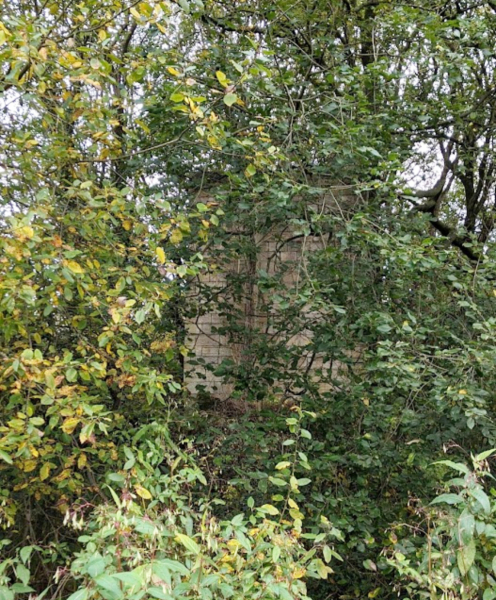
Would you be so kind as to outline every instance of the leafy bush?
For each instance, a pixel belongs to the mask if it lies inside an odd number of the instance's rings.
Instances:
[[[144,595],[162,600],[177,598],[198,597],[206,599],[240,597],[258,599],[281,598],[286,600],[307,599],[305,578],[326,579],[333,571],[329,564],[333,558],[340,558],[332,547],[332,541],[341,534],[323,519],[320,533],[302,532],[301,513],[291,508],[288,521],[273,504],[266,504],[256,508],[252,497],[248,501],[250,516],[241,513],[228,520],[220,521],[213,516],[209,502],[198,497],[207,480],[189,457],[175,448],[165,426],[154,422],[140,429],[130,441],[126,462],[119,471],[107,474],[107,488],[112,500],[95,507],[87,503],[76,505],[66,513],[65,524],[79,533],[80,549],[71,557],[72,564],[58,567],[55,583],[44,591],[57,597],[77,588],[70,596],[72,600],[86,600],[102,598],[106,600],[140,600]],[[29,568],[33,551],[42,549],[23,546],[14,557],[0,564],[0,594],[3,600],[12,600],[14,593],[34,591],[28,584],[31,576]]]
[[[437,463],[457,472],[458,476],[447,481],[448,491],[435,498],[429,507],[419,512],[426,518],[420,525],[414,536],[409,535],[397,543],[392,555],[387,559],[387,563],[396,569],[410,598],[429,598],[433,600],[457,599],[464,600],[474,600],[478,598],[489,600],[496,598],[496,492],[493,488],[486,494],[485,484],[488,479],[493,479],[489,472],[487,460],[496,450],[489,450],[472,458],[472,470],[462,463],[445,460]],[[416,549],[415,536],[423,542]],[[438,505],[448,505],[439,509]]]
[[[72,600],[98,599],[117,600],[124,598],[139,600],[144,594],[160,600],[195,597],[210,600],[217,598],[245,598],[260,599],[279,598],[290,600],[308,598],[303,578],[309,577],[324,578],[332,571],[323,561],[315,556],[315,549],[308,551],[301,544],[299,532],[268,517],[272,510],[266,507],[258,510],[247,520],[242,513],[229,521],[219,522],[206,511],[198,514],[184,509],[157,507],[155,511],[146,510],[132,499],[116,499],[116,505],[101,506],[88,527],[88,534],[80,538],[83,548],[71,566],[71,575],[77,582],[80,588],[71,596]]]

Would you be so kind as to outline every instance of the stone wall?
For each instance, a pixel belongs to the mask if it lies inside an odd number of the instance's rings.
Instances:
[[[189,390],[194,394],[203,389],[218,399],[225,400],[231,396],[233,386],[225,383],[221,375],[217,375],[213,372],[226,360],[238,365],[245,361],[255,360],[250,347],[250,334],[268,336],[274,343],[283,333],[270,324],[279,306],[257,285],[261,272],[269,277],[278,276],[289,297],[296,296],[306,276],[308,259],[314,253],[325,248],[328,243],[328,236],[323,234],[302,233],[290,225],[279,224],[262,233],[255,233],[249,236],[250,256],[241,253],[222,266],[213,269],[198,279],[196,291],[202,290],[200,297],[204,300],[197,304],[196,315],[187,321],[187,344],[191,352],[185,361],[185,382]],[[320,391],[330,390],[330,378],[342,376],[343,365],[324,362],[322,356],[316,355],[310,349],[312,337],[312,330],[302,330],[285,340],[288,346],[299,347],[300,355],[297,370],[318,374]],[[350,193],[350,188],[341,187],[324,194],[318,203],[312,205],[313,213],[342,212],[357,204],[358,197]],[[207,299],[209,291],[231,310],[226,312],[210,307]],[[303,307],[303,315],[309,319],[318,319],[318,314],[313,315]],[[250,235],[240,230],[231,230],[230,236]],[[233,291],[233,283],[241,280],[236,297]],[[235,328],[239,326],[242,333],[238,336],[233,331],[233,313]]]

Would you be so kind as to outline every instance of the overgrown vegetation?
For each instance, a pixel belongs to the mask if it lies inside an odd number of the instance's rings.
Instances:
[[[495,530],[496,494],[490,469],[496,444],[495,181],[495,75],[496,3],[491,1],[243,0],[79,0],[0,0],[0,189],[2,199],[0,225],[0,600],[28,594],[41,599],[106,600],[153,598],[326,599],[378,598],[488,600],[496,597]],[[184,360],[193,361],[187,338],[187,319],[206,309],[223,315],[225,338],[249,348],[240,359],[211,367],[233,390],[228,402],[215,401],[215,393],[191,394],[184,384]],[[288,286],[283,272],[252,271],[229,279],[220,294],[201,275],[222,271],[235,260],[253,261],[260,237],[291,231],[301,242],[319,238],[321,246],[306,254],[297,286]],[[269,326],[266,332],[247,327],[238,309],[256,290]],[[301,367],[304,356],[323,359],[314,369]],[[290,342],[303,332],[309,337],[305,347]]]

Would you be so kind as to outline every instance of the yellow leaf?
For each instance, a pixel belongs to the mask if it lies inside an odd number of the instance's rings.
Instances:
[[[277,464],[275,468],[277,469],[275,470],[281,470],[286,468],[290,466],[292,464],[288,461],[282,461]]]
[[[92,437],[85,432],[86,427],[85,429],[84,427],[79,436],[80,443],[83,444],[89,441],[91,441]]]
[[[164,252],[163,248],[159,247],[157,247],[155,252],[159,263],[162,264],[164,264],[166,260],[165,252]]]
[[[307,570],[301,567],[297,567],[292,574],[293,579],[299,579],[305,576]]]
[[[274,516],[278,514],[279,514],[279,510],[275,507],[272,505],[268,504],[264,504],[261,508],[264,512],[266,512],[271,515]]]
[[[148,500],[152,499],[152,496],[150,492],[139,484],[138,484],[134,486],[134,488],[137,494],[142,498]]]
[[[100,82],[94,80],[89,78],[89,77],[80,78],[82,79],[87,83],[98,89],[101,89],[101,86]]]
[[[227,563],[236,560],[236,557],[230,554],[225,554],[220,560],[221,563]]]
[[[180,72],[176,69],[173,67],[167,67],[167,71],[171,74],[175,76],[179,76],[180,74]]]
[[[132,226],[132,221],[130,220],[124,220],[122,224],[124,229],[127,231],[131,230]]]
[[[228,86],[228,81],[226,75],[220,70],[216,72],[216,75],[217,79],[219,82],[224,88]]]
[[[72,417],[66,419],[62,425],[62,430],[67,434],[72,434],[75,429],[79,423],[80,419]]]
[[[183,234],[182,233],[179,229],[176,229],[172,232],[170,240],[172,244],[177,244],[181,242],[183,238]]]
[[[290,498],[289,497],[288,502],[289,506],[294,509],[298,510],[299,508],[298,504],[292,499]]]
[[[47,479],[49,477],[51,468],[55,466],[50,463],[44,463],[40,470],[40,480],[43,481]]]
[[[78,274],[82,274],[84,273],[84,269],[75,261],[72,260],[67,262],[67,267],[74,273]]]
[[[34,236],[34,231],[32,227],[28,226],[17,227],[14,233],[15,237],[20,240],[23,241],[30,239]]]
[[[79,456],[77,462],[78,468],[80,469],[84,468],[85,465],[86,467],[87,461],[87,456],[83,451]]]
[[[140,20],[141,18],[141,14],[135,9],[137,8],[132,7],[130,8],[130,12],[136,19]]]
[[[458,390],[458,394],[461,395],[465,395],[467,394],[467,390],[463,389],[459,389],[461,390]]]
[[[22,470],[25,472],[29,472],[34,471],[37,465],[37,461],[33,459],[31,459],[25,461],[22,466]]]

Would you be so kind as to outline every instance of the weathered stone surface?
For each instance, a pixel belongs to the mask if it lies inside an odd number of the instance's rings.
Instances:
[[[242,331],[242,340],[237,338],[226,316],[202,306],[197,306],[197,314],[186,323],[188,345],[192,352],[185,360],[185,383],[192,394],[204,389],[221,400],[229,399],[233,389],[232,385],[224,383],[223,378],[213,372],[226,360],[238,364],[254,358],[250,345],[250,333],[269,336],[274,342],[281,333],[271,322],[277,315],[277,304],[257,287],[254,274],[264,272],[270,276],[280,276],[284,287],[290,296],[292,292],[296,294],[305,277],[309,255],[327,246],[326,236],[313,234],[301,235],[293,227],[280,225],[262,234],[256,233],[250,238],[250,257],[238,256],[222,268],[201,275],[197,286],[208,286],[237,314],[234,322]],[[313,332],[309,328],[285,340],[287,345],[301,348],[298,370],[308,372],[313,380],[317,381],[322,392],[328,391],[333,387],[329,380],[346,377],[346,366],[335,362],[326,361],[311,350]],[[328,193],[313,208],[323,212],[343,213],[357,204],[359,198],[350,194],[350,188],[336,188],[332,194]],[[232,281],[241,276],[246,276],[241,295],[235,299],[231,287]],[[317,321],[322,315],[303,309],[302,316]],[[202,365],[203,361],[210,365],[210,369]],[[236,231],[236,236],[244,233]]]

